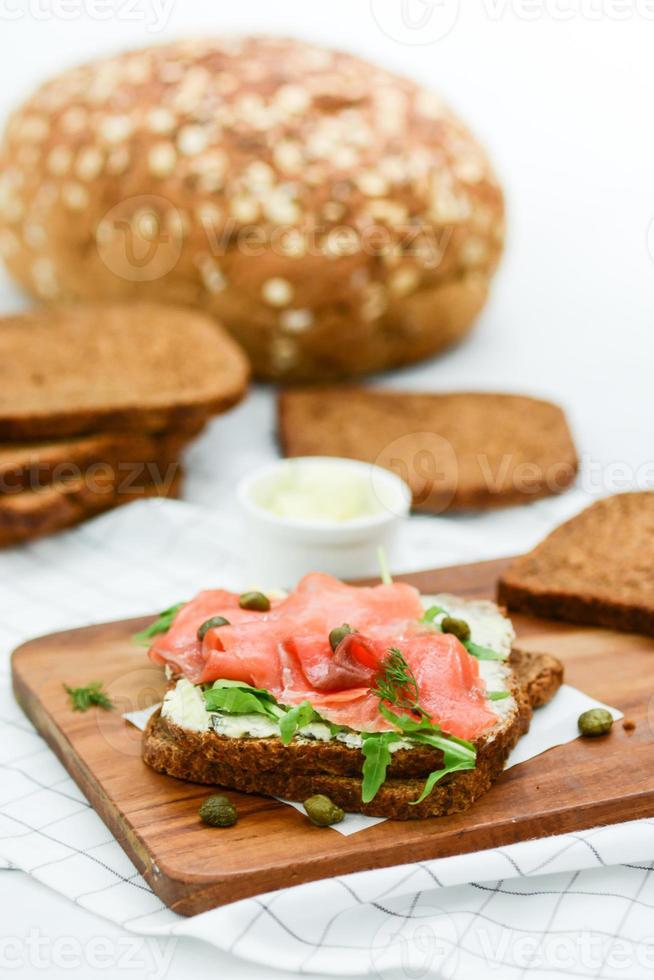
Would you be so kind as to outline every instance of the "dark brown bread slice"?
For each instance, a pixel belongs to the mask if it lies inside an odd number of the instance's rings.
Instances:
[[[86,519],[122,505],[155,496],[176,497],[180,494],[183,475],[181,465],[173,459],[155,464],[151,463],[143,469],[134,470],[127,474],[101,471],[58,482],[37,491],[28,490],[0,498],[0,547],[7,547],[50,534],[77,524]]]
[[[340,743],[311,743],[294,741],[286,747],[278,738],[226,738],[213,732],[197,733],[180,728],[156,712],[150,720],[143,736],[143,760],[157,770],[182,779],[301,801],[316,793],[324,793],[345,810],[398,819],[409,819],[443,815],[467,809],[501,774],[507,757],[521,735],[528,730],[532,712],[530,692],[539,691],[540,704],[552,697],[560,685],[563,670],[552,671],[553,657],[543,660],[543,676],[539,684],[537,656],[515,651],[510,663],[514,673],[512,689],[517,704],[511,715],[477,743],[477,767],[473,770],[451,774],[443,779],[423,802],[415,806],[410,803],[420,795],[427,774],[443,765],[442,752],[428,747],[402,749],[393,754],[386,781],[372,801],[366,805],[361,802],[361,772],[363,756],[360,750]]]
[[[185,309],[151,304],[79,305],[42,310],[0,320],[0,440],[38,440],[105,431],[156,432],[184,428],[205,421],[209,415],[223,411],[239,401],[246,391],[249,370],[247,360],[237,344],[207,315]]]
[[[481,393],[432,394],[344,387],[287,390],[280,395],[278,405],[278,430],[283,453],[288,456],[320,455],[348,457],[384,466],[405,479],[412,489],[414,509],[433,512],[490,508],[525,502],[563,491],[572,483],[579,467],[575,448],[563,411],[552,403],[520,395]]]
[[[201,431],[202,425],[198,424],[185,430],[157,435],[146,435],[127,433],[103,433],[42,443],[21,443],[0,445],[0,497],[28,490],[40,490],[53,483],[79,476],[92,467],[103,471],[108,466],[119,472],[126,472],[134,464],[145,464],[163,459],[170,460],[175,459],[191,439]]]
[[[529,553],[517,559],[501,577],[498,588],[499,602],[511,608],[543,617],[654,635],[654,491],[620,494],[599,500],[554,531]]]
[[[521,689],[525,692],[532,709],[540,707],[549,702],[563,682],[564,669],[562,663],[555,656],[545,653],[528,651],[515,646],[510,653],[509,662]]]

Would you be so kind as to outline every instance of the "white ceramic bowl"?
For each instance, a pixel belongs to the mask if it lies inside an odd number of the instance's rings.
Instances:
[[[411,492],[405,482],[388,470],[360,461],[334,457],[299,457],[277,461],[258,468],[244,477],[237,486],[237,497],[246,527],[248,542],[248,561],[250,577],[262,586],[271,587],[293,586],[299,578],[311,571],[325,572],[344,578],[352,578],[373,573],[378,566],[377,556],[379,547],[383,547],[392,563],[393,542],[399,526],[406,517],[411,507]],[[346,487],[348,474],[356,474],[369,489],[369,496],[374,505],[373,512],[343,520],[280,516],[267,508],[263,502],[268,492],[288,473],[291,466],[297,473],[299,468],[308,468],[328,474],[330,488],[337,487],[340,473]]]

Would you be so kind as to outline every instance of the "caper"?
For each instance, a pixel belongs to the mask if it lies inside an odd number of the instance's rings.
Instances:
[[[215,628],[227,625],[230,625],[230,621],[221,616],[214,616],[203,622],[197,631],[197,636],[198,640],[202,641],[209,630]]]
[[[335,652],[337,647],[346,636],[356,632],[357,631],[353,629],[347,624],[343,624],[342,626],[332,629],[329,634],[329,641],[332,651]]]
[[[602,708],[594,708],[586,711],[581,714],[578,719],[578,728],[581,735],[587,737],[595,737],[604,735],[609,733],[612,727],[613,719],[609,711]]]
[[[204,823],[214,827],[228,827],[234,825],[239,817],[236,808],[227,797],[220,795],[213,795],[204,801],[200,807],[199,812],[200,817]]]
[[[257,591],[251,591],[241,595],[239,599],[239,604],[240,608],[255,611],[265,612],[270,610],[270,599],[264,594]]]
[[[443,632],[455,635],[461,642],[467,642],[470,638],[471,632],[468,623],[464,620],[449,616],[445,616],[441,622],[441,628]]]
[[[341,822],[344,818],[344,811],[334,803],[325,795],[318,794],[311,797],[304,801],[304,807],[308,817],[313,824],[320,827],[326,827]]]

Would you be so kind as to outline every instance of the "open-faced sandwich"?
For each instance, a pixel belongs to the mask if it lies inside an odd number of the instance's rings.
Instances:
[[[234,593],[222,590],[202,591],[193,601],[171,608],[141,635],[154,662],[165,666],[170,685],[161,708],[152,716],[144,734],[143,759],[155,769],[183,779],[298,801],[323,793],[345,810],[398,819],[435,816],[466,809],[501,773],[510,750],[529,725],[532,706],[548,700],[561,684],[562,669],[554,658],[511,652],[514,631],[510,621],[492,602],[460,599],[448,594],[425,596],[408,584],[398,582],[369,587],[349,586],[327,575],[310,574],[290,594]]]

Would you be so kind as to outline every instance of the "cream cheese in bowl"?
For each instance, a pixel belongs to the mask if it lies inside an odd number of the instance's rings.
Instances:
[[[342,523],[372,516],[381,512],[384,505],[375,492],[369,473],[361,471],[358,467],[347,465],[334,465],[334,459],[304,460],[289,460],[273,470],[266,478],[254,483],[251,489],[251,499],[261,508],[278,517],[301,521]]]
[[[411,505],[411,492],[405,482],[389,471],[365,462],[334,457],[300,457],[279,461],[256,470],[241,481],[236,492],[251,542],[252,572],[260,582],[263,575],[272,582],[293,581],[316,568],[344,578],[375,572],[377,548],[383,547],[390,552],[397,529],[408,513]]]

